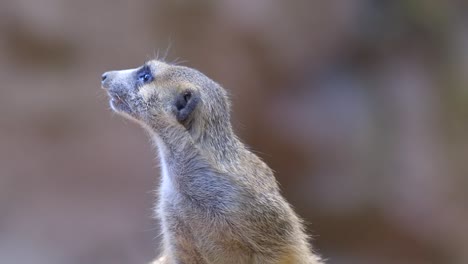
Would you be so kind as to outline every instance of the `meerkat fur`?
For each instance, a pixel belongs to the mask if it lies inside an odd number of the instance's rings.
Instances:
[[[153,60],[135,69],[105,72],[102,77],[102,87],[109,93],[111,108],[116,112],[139,123],[147,130],[157,146],[161,167],[161,183],[159,189],[159,198],[156,213],[161,222],[162,242],[161,256],[153,264],[320,264],[324,262],[311,249],[302,222],[282,196],[272,170],[259,158],[245,147],[233,132],[230,120],[230,104],[226,91],[219,85],[195,69],[173,65],[161,61]]]

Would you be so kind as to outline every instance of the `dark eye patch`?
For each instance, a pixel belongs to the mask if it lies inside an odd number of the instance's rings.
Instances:
[[[153,75],[151,71],[151,69],[149,65],[146,64],[140,68],[137,72],[137,78],[139,83],[141,84],[145,84],[152,81],[153,79]]]

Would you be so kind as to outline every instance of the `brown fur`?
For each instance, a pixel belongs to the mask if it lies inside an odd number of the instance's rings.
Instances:
[[[282,196],[271,169],[240,142],[233,132],[230,121],[230,106],[225,90],[200,72],[186,67],[170,65],[159,61],[150,61],[144,67],[130,70],[107,72],[103,78],[103,86],[112,97],[111,107],[117,112],[142,124],[157,144],[161,163],[162,174],[157,215],[160,219],[163,238],[162,256],[153,263],[161,264],[230,264],[254,263],[259,264],[316,264],[323,263],[318,256],[312,253],[302,223]]]

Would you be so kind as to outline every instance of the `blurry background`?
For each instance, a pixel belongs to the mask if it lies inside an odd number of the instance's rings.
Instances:
[[[297,1],[243,0],[193,1],[3,0],[0,6],[0,262],[19,264],[134,264],[147,262],[158,254],[158,222],[151,219],[155,188],[159,176],[153,148],[145,132],[137,125],[110,112],[105,92],[100,89],[100,76],[103,71],[140,66],[145,60],[167,53],[167,61],[178,59],[185,65],[199,69],[228,89],[233,101],[233,121],[237,134],[275,170],[285,196],[307,222],[316,249],[332,264],[424,264],[468,264],[468,3],[463,0],[301,0]]]

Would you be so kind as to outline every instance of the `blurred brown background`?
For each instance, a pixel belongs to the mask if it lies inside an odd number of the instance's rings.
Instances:
[[[181,58],[182,64],[197,68],[227,88],[233,100],[233,122],[237,132],[276,172],[285,195],[308,224],[316,249],[332,264],[424,264],[468,264],[468,3],[463,0],[301,0],[297,1],[243,0],[193,1],[3,0],[0,6],[0,264],[131,264],[144,263],[156,256],[159,240],[156,220],[151,219],[158,173],[154,150],[142,128],[110,112],[105,92],[100,89],[100,74],[107,70],[135,67],[158,54],[163,55],[169,46],[167,61]]]

